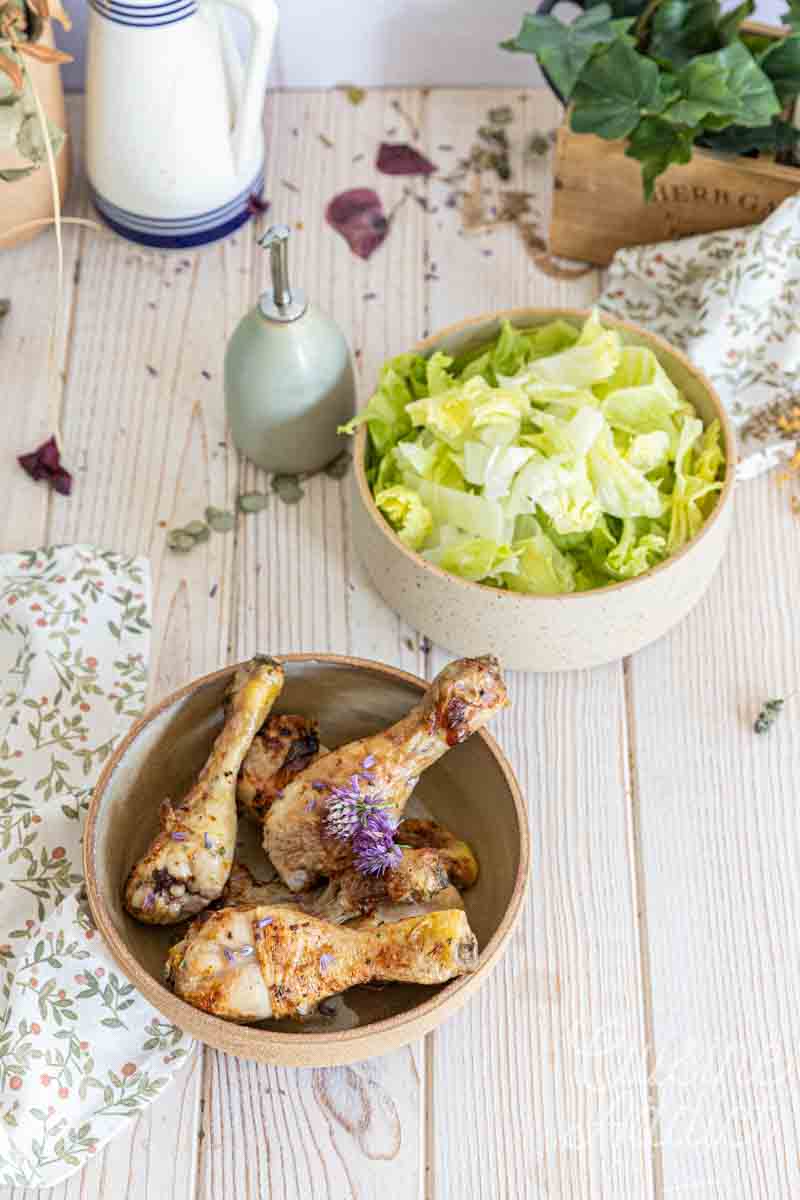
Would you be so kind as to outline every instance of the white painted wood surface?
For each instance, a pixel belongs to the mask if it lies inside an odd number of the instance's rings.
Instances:
[[[791,706],[767,739],[754,738],[750,724],[764,697],[791,691],[800,666],[795,600],[800,584],[799,529],[784,490],[768,479],[743,486],[730,553],[706,601],[672,636],[627,662],[589,673],[547,677],[510,674],[514,706],[497,729],[528,797],[534,851],[532,883],[525,918],[502,965],[469,1008],[421,1044],[353,1068],[319,1071],[269,1069],[198,1050],[171,1089],[86,1169],[41,1200],[290,1200],[303,1195],[333,1200],[507,1200],[519,1198],[781,1200],[800,1195],[798,1061],[800,994],[797,777],[800,743]],[[67,462],[78,466],[76,493],[67,501],[27,482],[13,459],[50,430],[44,362],[53,282],[52,239],[0,254],[0,292],[14,303],[0,335],[0,376],[8,429],[1,466],[0,547],[11,549],[49,541],[86,540],[152,557],[156,596],[151,694],[155,698],[194,675],[256,650],[335,650],[375,657],[431,677],[446,655],[421,643],[371,592],[350,545],[348,485],[317,477],[295,508],[278,503],[184,558],[165,551],[165,530],[266,481],[229,448],[219,379],[225,340],[263,285],[267,270],[248,229],[221,245],[174,256],[145,251],[104,235],[68,229],[61,417]],[[339,318],[357,351],[363,399],[381,361],[425,332],[472,313],[517,303],[588,304],[600,286],[596,273],[570,283],[546,277],[531,263],[512,227],[466,238],[442,183],[377,177],[369,165],[377,140],[392,127],[407,136],[397,99],[443,171],[464,152],[489,105],[511,103],[515,144],[556,121],[556,108],[542,92],[374,92],[356,109],[340,93],[278,94],[269,100],[271,216],[294,226],[294,273],[310,295]],[[326,200],[354,183],[376,186],[388,211],[410,189],[383,248],[363,264],[322,221]],[[514,156],[515,180],[543,216],[547,205],[548,165]],[[69,208],[88,212],[80,185]]]

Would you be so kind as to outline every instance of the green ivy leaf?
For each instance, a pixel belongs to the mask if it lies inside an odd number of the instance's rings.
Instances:
[[[676,71],[687,64],[694,56],[719,49],[722,44],[719,29],[720,10],[718,0],[665,0],[654,12],[647,50],[650,55]]]
[[[691,126],[706,125],[714,129],[733,123],[751,126],[766,125],[781,107],[770,80],[744,45],[736,42],[714,53],[698,56],[678,73],[676,80],[682,96],[664,112],[664,118],[678,125]]]
[[[800,132],[790,122],[777,118],[768,126],[750,128],[738,125],[733,125],[721,131],[703,134],[702,144],[715,151],[739,155],[747,154],[754,151],[778,153],[794,150],[800,143]]]
[[[771,81],[779,100],[784,104],[794,99],[800,92],[800,31],[780,40],[776,40],[758,59],[759,65]]]
[[[625,138],[637,126],[643,114],[659,112],[663,108],[665,100],[659,81],[659,70],[656,63],[640,54],[624,39],[619,39],[606,50],[596,55],[587,65],[575,90],[571,126],[577,133],[593,133],[607,139]]]
[[[599,47],[614,42],[619,33],[612,23],[612,9],[607,3],[601,3],[581,14],[569,26],[549,15],[525,14],[521,30],[517,36],[501,44],[501,48],[511,51],[534,54],[562,96],[567,99],[571,96],[581,74],[592,55]]]
[[[721,40],[724,44],[728,44],[738,37],[741,23],[753,14],[755,7],[754,0],[743,0],[738,6],[724,14],[719,21],[719,29]]]
[[[653,194],[655,179],[673,163],[687,163],[691,159],[694,135],[692,131],[674,125],[660,117],[645,117],[631,134],[625,155],[637,159],[642,165],[642,174],[645,198],[650,201]]]
[[[788,0],[788,6],[781,19],[783,25],[787,26],[794,30],[800,30],[800,0]]]

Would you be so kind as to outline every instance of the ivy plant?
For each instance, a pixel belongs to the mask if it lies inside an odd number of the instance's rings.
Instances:
[[[792,123],[789,108],[800,93],[800,0],[792,0],[783,20],[790,31],[783,37],[769,38],[742,29],[742,22],[753,12],[753,0],[747,0],[724,14],[717,0],[614,0],[598,3],[588,0],[579,16],[568,24],[548,14],[526,13],[517,36],[501,44],[504,49],[533,55],[564,102],[569,104],[571,129],[609,139],[627,139],[626,154],[640,161],[645,197],[651,200],[657,178],[672,164],[689,162],[695,144],[728,153],[772,152],[786,155],[800,138]]]

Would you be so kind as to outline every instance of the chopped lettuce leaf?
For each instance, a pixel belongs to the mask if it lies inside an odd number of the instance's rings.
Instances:
[[[406,471],[403,478],[406,487],[416,491],[433,516],[434,521],[438,524],[452,525],[463,532],[500,543],[505,540],[505,515],[499,502],[472,493],[459,491],[430,481]]]
[[[530,535],[524,540],[514,543],[513,550],[518,560],[518,571],[504,575],[504,581],[509,590],[537,594],[555,594],[571,592],[576,589],[574,564],[569,557],[560,551],[533,518]]]
[[[610,515],[622,518],[638,516],[657,517],[662,514],[664,506],[663,498],[658,488],[620,454],[608,432],[604,432],[594,443],[588,454],[588,471],[595,488],[596,499],[601,509]]]
[[[376,505],[385,516],[402,541],[412,549],[420,549],[433,527],[433,518],[417,493],[403,486],[395,486],[377,493],[375,497]]]
[[[517,559],[510,545],[497,543],[486,538],[472,537],[449,541],[443,545],[423,551],[423,555],[427,560],[460,577],[477,582],[517,566]]]
[[[670,443],[670,435],[662,430],[656,430],[650,433],[639,434],[633,437],[625,455],[629,463],[638,470],[647,473],[666,464],[669,455]]]
[[[577,341],[574,346],[551,355],[535,359],[530,365],[530,372],[533,378],[547,382],[565,384],[578,388],[589,387],[613,375],[620,361],[621,347],[619,334],[614,330],[604,329],[594,312],[585,324]]]
[[[480,442],[467,441],[464,446],[463,455],[463,473],[467,482],[484,489],[483,495],[491,499],[500,499],[509,493],[512,479],[532,456],[534,452],[530,448],[515,446],[498,446],[490,447]]]
[[[662,531],[655,530],[649,522],[644,522],[649,528],[648,532],[638,533],[641,520],[630,518],[623,521],[622,534],[619,541],[606,557],[606,570],[617,579],[631,578],[641,574],[663,558],[666,553],[667,540]]]

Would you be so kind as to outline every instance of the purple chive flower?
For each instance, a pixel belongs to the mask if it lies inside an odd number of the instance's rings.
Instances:
[[[321,780],[316,780],[311,783],[312,788],[318,791],[329,790],[329,784]]]
[[[254,950],[252,946],[245,946],[240,948],[239,953],[240,957],[247,957],[253,954]]]
[[[213,848],[213,844],[212,840],[207,832],[204,835],[204,844],[206,849],[210,850]]]
[[[179,842],[187,841],[187,833],[179,831],[175,831],[170,834],[172,840]]]
[[[272,924],[274,919],[272,916],[266,916],[260,919],[256,922],[257,928],[263,928]]]
[[[228,962],[235,962],[235,957],[234,952],[227,947],[223,947],[223,952],[224,956]]]
[[[321,974],[325,975],[335,961],[335,956],[330,953],[324,953],[320,956],[319,963],[319,969]]]
[[[151,910],[155,904],[155,897],[153,892],[148,892],[145,896],[143,902],[142,907],[147,911]]]
[[[362,761],[362,767],[369,769],[376,765],[377,760],[374,754],[368,754]]]
[[[390,831],[384,828],[360,828],[353,837],[352,842],[354,861],[357,870],[363,875],[382,876],[387,869],[396,868],[402,857],[402,851],[395,843],[393,829]]]
[[[316,801],[312,796],[304,806],[304,811],[309,812],[313,811],[316,807]]]

